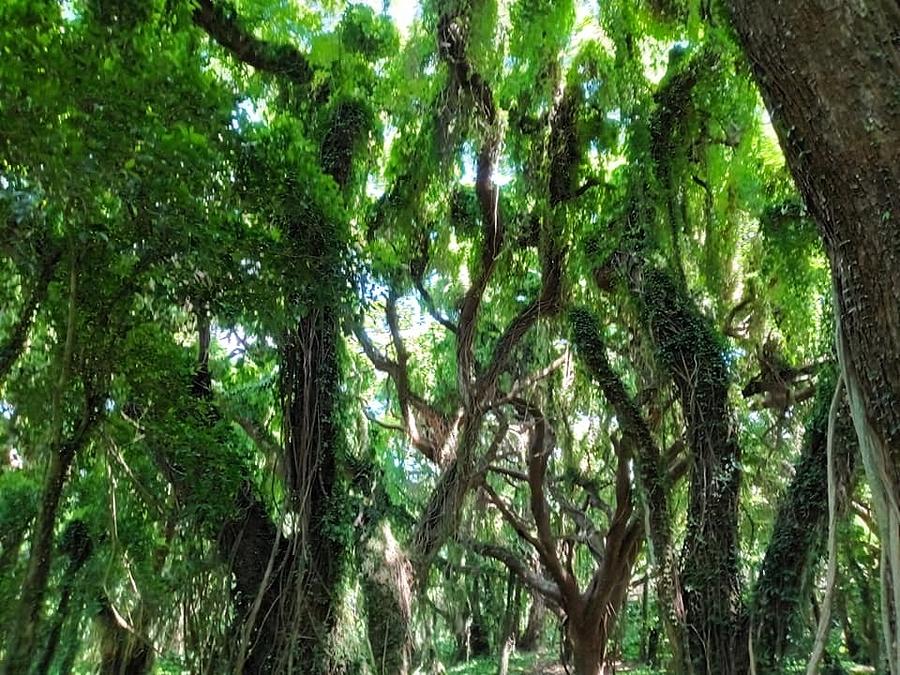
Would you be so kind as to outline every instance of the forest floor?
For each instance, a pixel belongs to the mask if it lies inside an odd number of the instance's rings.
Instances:
[[[567,675],[566,671],[562,665],[556,660],[540,660],[533,665],[530,670],[521,671],[529,675]],[[631,675],[649,675],[655,672],[643,666],[636,666],[620,663],[616,665],[615,673],[628,673]],[[515,672],[511,668],[511,672]]]
[[[550,661],[548,660],[535,663],[531,671],[526,671],[531,675],[566,675],[565,670],[561,664],[557,661]]]
[[[519,654],[514,655],[510,661],[509,671],[510,675],[567,675],[565,670],[555,655],[545,653],[536,656]],[[485,658],[481,659],[474,659],[466,663],[456,665],[447,669],[448,675],[494,675],[497,670],[497,663],[495,658]],[[633,675],[651,675],[656,672],[644,666],[636,666],[632,664],[618,663],[615,672]]]

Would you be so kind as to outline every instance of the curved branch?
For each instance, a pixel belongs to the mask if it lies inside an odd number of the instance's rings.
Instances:
[[[485,80],[473,68],[467,57],[468,38],[467,19],[456,12],[447,12],[440,17],[438,28],[438,43],[440,57],[448,67],[451,89],[468,93],[486,128],[485,138],[477,159],[475,190],[481,214],[484,240],[482,248],[480,266],[473,282],[463,299],[458,326],[457,359],[459,390],[466,406],[475,402],[470,395],[470,386],[474,377],[475,362],[473,347],[477,315],[484,292],[493,274],[503,241],[504,230],[499,207],[499,189],[492,179],[499,152],[501,138],[496,128],[496,109],[492,90]]]
[[[417,255],[408,263],[409,270],[414,286],[420,295],[426,310],[433,319],[455,335],[458,335],[458,326],[449,318],[445,316],[438,310],[433,298],[424,283],[424,274],[430,259],[430,239],[426,232],[420,237]]]
[[[544,416],[536,418],[528,453],[528,478],[530,494],[530,508],[535,521],[540,547],[538,548],[545,566],[560,587],[562,593],[571,607],[575,606],[579,593],[576,579],[562,566],[557,552],[556,539],[552,531],[550,520],[550,510],[544,489],[544,485],[552,442],[548,435],[548,428]]]
[[[511,551],[503,547],[475,541],[470,541],[463,544],[466,548],[480,555],[492,558],[502,563],[522,581],[546,599],[558,605],[562,605],[562,596],[556,584],[540,576],[528,567]]]
[[[365,329],[359,322],[351,326],[351,330],[359,342],[366,356],[376,369],[387,374],[393,378],[398,368],[398,364],[379,351],[369,336]]]
[[[293,46],[274,44],[256,37],[248,30],[234,10],[212,0],[196,0],[197,5],[193,13],[193,22],[202,29],[216,42],[227,50],[239,61],[265,72],[286,78],[297,85],[306,86],[313,80],[313,70],[306,56]]]
[[[554,489],[551,485],[551,491],[556,501],[560,504],[562,511],[568,515],[582,533],[576,540],[585,544],[596,562],[601,565],[605,556],[602,544],[603,534],[588,515],[574,504],[570,502],[560,490]]]
[[[451,320],[439,312],[429,291],[425,288],[423,279],[421,277],[413,278],[414,285],[423,300],[426,310],[434,320],[456,336],[458,333],[458,326]]]
[[[479,399],[490,398],[497,381],[512,355],[513,349],[541,317],[553,316],[559,311],[562,297],[562,264],[564,253],[553,241],[548,241],[542,262],[542,287],[539,297],[522,310],[512,321],[495,344],[490,363],[478,380],[477,389]]]
[[[484,293],[493,274],[503,241],[503,228],[499,212],[499,189],[493,182],[492,177],[500,140],[492,137],[479,154],[476,179],[476,191],[481,211],[484,234],[480,268],[474,282],[466,292],[463,300],[458,327],[457,358],[460,392],[466,402],[470,384],[474,378],[475,361],[474,356],[474,340],[477,316]]]
[[[448,419],[431,405],[421,396],[412,391],[409,377],[408,354],[400,332],[396,305],[397,297],[393,290],[389,293],[386,305],[386,318],[397,360],[391,359],[377,348],[361,324],[357,323],[351,326],[353,332],[367,357],[376,369],[387,374],[393,382],[397,391],[404,431],[410,439],[411,444],[429,460],[438,464],[445,464],[448,458],[445,454],[444,442],[450,433],[452,424]],[[422,416],[423,425],[416,416]]]

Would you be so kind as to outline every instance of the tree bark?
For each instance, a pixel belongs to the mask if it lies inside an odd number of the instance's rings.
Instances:
[[[647,527],[648,557],[653,568],[660,605],[661,619],[667,634],[673,654],[673,668],[676,673],[690,673],[689,645],[685,623],[685,610],[676,556],[672,543],[670,511],[668,497],[671,490],[671,482],[664,461],[640,410],[609,363],[599,325],[595,317],[585,310],[573,310],[570,315],[575,344],[591,375],[614,410],[621,426],[623,435],[634,449],[640,498]]]
[[[804,448],[791,482],[780,505],[759,577],[754,589],[750,610],[750,620],[757,674],[780,673],[791,629],[796,624],[800,609],[806,606],[818,561],[823,553],[827,530],[828,508],[826,487],[827,471],[826,451],[829,401],[833,388],[834,377],[819,377],[815,411],[804,436]],[[834,442],[836,489],[840,503],[845,505],[851,488],[858,448],[848,406],[842,406],[837,417]]]
[[[365,558],[363,564],[362,588],[366,604],[367,629],[376,673],[380,675],[405,675],[411,670],[413,651],[411,628],[413,589],[412,567],[402,548],[393,535],[387,521],[382,521],[371,535],[364,539],[362,547]]]
[[[747,645],[736,644],[741,611],[738,565],[738,507],[741,453],[728,396],[729,377],[718,335],[687,295],[662,271],[641,261],[629,281],[642,306],[642,320],[652,339],[660,362],[675,382],[687,428],[688,444],[693,456],[687,530],[684,546],[682,575],[692,664],[695,672],[725,675],[740,672]]]
[[[299,525],[295,543],[297,555],[294,561],[302,598],[284,628],[300,621],[305,627],[305,634],[292,640],[299,648],[302,661],[308,663],[317,662],[327,670],[326,644],[336,623],[340,581],[347,558],[346,534],[337,530],[341,522],[341,502],[346,491],[339,476],[339,431],[335,421],[340,371],[338,350],[339,333],[334,309],[310,309],[286,339],[280,364],[284,417],[286,483],[291,507],[297,516]]]
[[[747,0],[729,0],[732,19],[774,123],[789,166],[810,211],[819,225],[830,261],[837,307],[837,336],[839,356],[879,524],[885,562],[883,591],[884,637],[889,653],[890,673],[900,674],[900,358],[900,204],[900,108],[896,102],[900,83],[900,50],[896,47],[900,26],[900,8],[894,0],[823,1],[807,0],[763,4]]]
[[[605,626],[598,626],[591,620],[590,625],[580,626],[576,617],[570,616],[567,631],[567,638],[569,642],[572,655],[572,664],[575,675],[604,675],[609,672],[607,661],[607,645],[609,634]]]

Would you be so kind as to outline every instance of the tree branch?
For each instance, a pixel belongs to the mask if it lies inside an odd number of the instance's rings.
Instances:
[[[195,0],[197,4],[193,14],[193,22],[202,29],[216,42],[231,53],[237,60],[253,67],[258,70],[286,78],[295,84],[306,87],[313,79],[313,70],[306,56],[292,45],[277,45],[256,37],[245,26],[234,10],[212,0]]]
[[[544,489],[544,485],[552,442],[547,436],[547,423],[542,415],[536,419],[528,452],[528,474],[530,494],[530,508],[535,521],[540,546],[538,550],[542,555],[543,562],[548,571],[557,582],[570,607],[575,606],[579,593],[576,579],[563,568],[557,552],[556,541],[551,528],[549,507]]]
[[[469,541],[464,544],[466,548],[480,555],[492,558],[502,563],[524,583],[548,600],[558,605],[562,605],[562,596],[556,584],[540,576],[528,567],[511,551],[500,546],[474,541]]]
[[[413,279],[414,285],[423,300],[426,310],[433,319],[453,334],[458,334],[458,327],[453,321],[443,315],[439,312],[429,291],[425,288],[423,279],[420,277]]]
[[[425,306],[426,310],[433,319],[455,335],[458,334],[458,327],[454,322],[439,312],[430,293],[424,285],[424,274],[430,258],[430,240],[427,233],[423,233],[420,237],[418,254],[409,262],[409,270],[414,286],[419,293]]]
[[[519,517],[515,514],[512,511],[486,481],[482,486],[489,500],[500,512],[502,516],[510,525],[518,536],[529,544],[540,553],[542,552],[542,544],[529,530]]]
[[[561,491],[551,488],[555,500],[561,505],[562,509],[572,520],[582,534],[577,540],[585,544],[597,563],[602,563],[604,556],[602,544],[604,536],[588,515],[565,498]]]
[[[492,179],[499,151],[501,138],[496,128],[496,109],[492,92],[488,84],[472,67],[466,55],[468,43],[467,17],[454,12],[446,12],[439,18],[438,41],[440,58],[448,67],[451,90],[467,92],[471,97],[474,108],[481,116],[486,129],[485,138],[477,159],[475,190],[481,214],[484,240],[482,246],[480,266],[474,280],[463,299],[458,326],[457,359],[459,391],[467,408],[475,402],[470,395],[470,386],[473,381],[475,368],[473,347],[477,315],[484,292],[493,274],[502,245],[504,231],[499,208],[499,189]]]
[[[512,355],[513,350],[520,340],[541,317],[552,316],[559,310],[562,296],[562,269],[563,251],[556,246],[555,242],[549,241],[542,257],[542,286],[540,295],[513,319],[495,345],[490,362],[484,373],[478,379],[477,391],[480,399],[489,398],[500,375],[503,371]]]
[[[357,323],[351,327],[365,354],[375,368],[387,374],[391,379],[397,389],[403,428],[413,447],[424,455],[429,460],[441,465],[447,461],[442,455],[444,441],[449,433],[451,422],[411,389],[408,371],[408,354],[400,334],[396,305],[396,296],[392,290],[388,297],[386,307],[386,317],[397,360],[392,360],[377,348],[361,324]],[[424,430],[420,428],[416,412],[425,418]]]

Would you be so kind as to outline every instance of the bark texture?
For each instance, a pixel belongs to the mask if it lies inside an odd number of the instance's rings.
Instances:
[[[802,454],[796,466],[794,477],[780,505],[758,580],[754,589],[748,629],[752,631],[753,649],[758,675],[781,673],[791,631],[802,609],[807,607],[814,573],[824,550],[828,524],[827,477],[827,462],[826,451],[829,401],[835,378],[821,377],[818,383],[818,395],[812,419],[807,427]],[[858,448],[848,406],[840,407],[836,423],[834,445],[836,489],[840,504],[845,505],[851,488]]]
[[[745,646],[735,642],[741,609],[738,569],[738,507],[741,453],[728,396],[729,378],[718,334],[689,298],[665,272],[643,264],[640,269],[632,271],[632,287],[642,306],[642,320],[653,341],[659,361],[673,379],[678,392],[687,430],[687,442],[693,456],[687,530],[684,544],[682,574],[691,657],[696,672],[726,674],[741,672]]]
[[[386,520],[378,524],[374,531],[364,539],[362,548],[364,553],[362,588],[366,603],[367,626],[375,670],[378,675],[405,675],[410,671],[413,655],[413,645],[410,624],[412,616],[413,581],[412,566],[402,547],[394,537]]]
[[[592,376],[615,411],[624,436],[632,448],[635,456],[640,493],[647,528],[649,557],[654,570],[662,620],[673,652],[673,666],[676,672],[690,671],[689,651],[685,620],[685,610],[675,551],[672,544],[670,511],[668,497],[672,483],[659,449],[640,410],[609,363],[598,322],[594,316],[583,310],[575,310],[570,315],[575,343],[581,357]]]
[[[749,0],[729,0],[732,19],[768,107],[791,170],[807,204],[819,225],[831,265],[837,308],[838,349],[867,477],[873,494],[880,529],[885,562],[883,592],[885,640],[892,674],[900,673],[900,357],[900,202],[900,106],[896,95],[900,87],[900,6],[893,0],[809,0],[763,4]]]

